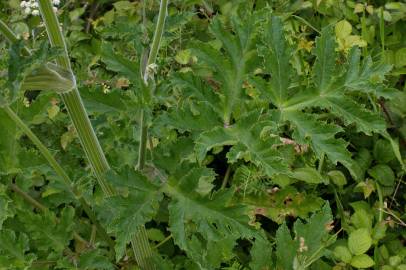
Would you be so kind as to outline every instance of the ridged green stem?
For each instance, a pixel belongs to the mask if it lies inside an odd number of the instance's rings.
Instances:
[[[154,73],[150,74],[151,65],[155,63],[158,54],[159,48],[160,43],[162,38],[165,22],[167,16],[167,12],[168,0],[161,0],[159,13],[156,28],[154,34],[153,40],[145,69],[143,73],[142,83],[146,84],[148,87],[148,81],[153,74]],[[152,260],[153,255],[153,251],[148,243],[148,239],[146,234],[141,232],[146,230],[142,226],[140,229],[140,233],[136,235],[132,242],[137,241],[140,243],[145,243],[144,246],[148,245],[148,249],[133,249],[135,256],[137,261],[141,261],[145,264],[145,269],[149,269],[151,270],[156,269],[154,264]],[[138,162],[138,168],[141,172],[145,166],[146,153],[146,149],[148,138],[148,127],[146,123],[145,111],[142,108],[140,118],[140,125],[141,129]],[[144,9],[145,7],[145,0],[144,2]],[[144,23],[145,21],[145,15],[144,17]]]
[[[114,195],[115,191],[107,182],[104,175],[110,168],[98,140],[92,127],[78,90],[76,86],[72,91],[62,94],[62,98],[68,110],[68,112],[76,129],[83,148],[92,168],[97,180],[103,191],[108,196]],[[65,41],[56,15],[51,4],[50,0],[38,0],[40,11],[47,29],[48,36],[52,46],[59,47],[64,50],[64,54],[57,59],[57,63],[62,67],[71,71],[71,66]],[[137,262],[142,269],[149,270],[155,269],[154,265],[149,261],[153,255],[152,249],[149,244],[145,227],[141,226],[139,231],[133,238],[131,242],[133,247]]]
[[[161,0],[160,4],[160,8],[156,28],[154,34],[153,40],[148,60],[148,65],[154,64],[156,60],[158,54],[160,43],[161,42],[164,28],[167,15],[167,8],[169,0]]]
[[[74,197],[78,200],[86,214],[87,214],[89,218],[96,227],[101,236],[105,239],[114,253],[114,241],[110,238],[105,230],[98,221],[90,206],[84,199],[81,194],[76,188],[74,184],[66,172],[56,160],[52,154],[49,150],[32,131],[13,110],[9,107],[4,107],[2,108],[13,121],[17,125],[39,150],[44,158],[45,158],[56,173],[67,187]],[[37,205],[39,209],[43,210],[42,207]]]
[[[108,171],[110,168],[98,140],[92,127],[78,90],[76,86],[70,92],[66,92],[61,94],[63,100],[77,132],[83,148],[99,184],[103,191],[108,197],[114,194],[113,188],[109,186],[104,177],[104,173]],[[39,6],[51,45],[62,49],[64,53],[57,58],[57,64],[66,70],[71,71],[71,66],[66,44],[56,15],[53,9],[52,3],[48,0],[38,0]]]
[[[69,189],[78,200],[86,213],[101,235],[107,242],[111,248],[114,258],[114,241],[110,238],[105,230],[98,221],[91,208],[83,198],[73,184],[69,177],[64,170],[54,158],[52,154],[48,150],[31,130],[9,107],[3,108],[10,118],[12,118],[14,121],[32,141],[38,148],[42,154],[47,160],[51,166],[60,177],[63,181],[70,189]],[[16,43],[19,39],[5,23],[0,19],[0,31],[6,38],[10,43]],[[25,46],[23,52],[27,55],[31,54],[30,50]]]
[[[19,39],[18,38],[14,33],[7,25],[5,22],[0,19],[0,31],[11,44],[18,42]],[[23,48],[23,53],[27,55],[31,54],[30,53],[30,50],[26,47]]]
[[[148,57],[147,64],[143,73],[143,78],[144,82],[148,87],[148,81],[152,75],[150,69],[151,69],[151,65],[155,64],[157,57],[164,30],[165,23],[167,15],[167,8],[169,0],[161,0],[158,18],[151,46],[150,52]],[[147,142],[148,133],[148,129],[146,123],[145,115],[145,111],[143,110],[141,111],[140,124],[141,128],[140,141],[138,163],[138,169],[143,170],[145,163],[145,158]]]
[[[143,170],[145,166],[146,154],[146,149],[148,134],[148,128],[145,122],[146,122],[145,115],[145,111],[141,109],[140,122],[141,131],[140,136],[140,143],[138,157],[138,168],[141,172]]]

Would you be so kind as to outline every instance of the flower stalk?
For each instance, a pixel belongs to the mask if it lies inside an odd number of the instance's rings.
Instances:
[[[152,91],[149,85],[149,81],[153,79],[154,75],[154,68],[163,34],[166,19],[167,15],[167,8],[169,0],[161,0],[158,18],[152,42],[150,51],[146,65],[142,75],[143,82],[148,88],[151,93]],[[141,171],[145,168],[145,159],[148,136],[148,128],[146,123],[145,110],[142,108],[140,118],[140,124],[141,128],[140,141],[138,163],[138,169]]]

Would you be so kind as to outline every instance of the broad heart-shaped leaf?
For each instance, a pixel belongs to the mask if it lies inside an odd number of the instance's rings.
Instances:
[[[26,211],[21,211],[18,217],[24,225],[29,233],[30,237],[35,244],[36,248],[46,252],[50,250],[60,254],[68,245],[73,236],[75,210],[71,207],[66,207],[61,211],[61,215],[58,221],[54,213],[49,211],[40,214],[36,214]]]
[[[277,106],[281,105],[287,98],[289,93],[290,76],[294,73],[293,69],[290,64],[291,50],[288,46],[285,40],[282,20],[280,17],[272,16],[265,28],[264,33],[264,38],[263,42],[267,45],[259,47],[259,53],[263,56],[266,70],[271,73],[272,79],[267,90],[270,94],[271,99],[273,104]]]
[[[214,19],[210,27],[211,31],[216,38],[221,41],[224,53],[208,44],[201,42],[197,42],[193,45],[192,52],[197,56],[198,60],[203,62],[213,69],[214,73],[213,76],[220,84],[219,92],[221,96],[221,106],[222,116],[225,124],[230,124],[233,111],[242,101],[242,95],[243,91],[242,87],[243,81],[247,74],[251,69],[250,63],[255,56],[256,52],[253,48],[253,42],[255,35],[255,25],[254,16],[250,16],[246,19],[231,17],[231,24],[235,34],[226,31],[224,25],[221,24],[219,19]]]
[[[100,207],[100,218],[103,219],[107,226],[108,232],[115,234],[117,238],[116,244],[117,260],[124,254],[126,244],[129,243],[133,235],[138,231],[139,227],[152,219],[159,207],[159,203],[162,199],[163,195],[159,187],[147,179],[147,178],[136,171],[126,166],[117,173],[109,171],[106,176],[107,178],[117,189],[122,191],[122,195],[116,195],[106,198]]]
[[[262,238],[262,234],[249,225],[248,209],[242,205],[234,205],[230,203],[233,195],[231,190],[223,191],[204,196],[200,195],[196,190],[199,184],[199,179],[207,174],[207,168],[191,168],[187,174],[178,173],[171,177],[165,187],[165,193],[173,199],[168,206],[170,215],[169,222],[169,227],[175,242],[179,247],[187,252],[189,256],[195,256],[192,254],[206,252],[202,250],[208,248],[209,243],[221,242],[226,238],[230,240],[224,248],[228,250],[234,246],[236,240],[240,238],[250,239],[255,237]]]
[[[261,138],[261,132],[266,127],[275,128],[276,124],[262,119],[259,111],[255,111],[238,120],[234,126],[228,127],[217,127],[209,131],[202,133],[196,142],[195,149],[199,163],[203,160],[207,152],[215,147],[229,145],[233,145],[227,156],[230,163],[234,163],[239,159],[244,159],[264,168],[265,172],[270,176],[276,173],[284,173],[288,172],[288,165],[281,153],[275,148],[280,142],[277,137],[270,137],[265,139]]]
[[[277,230],[276,237],[276,253],[278,266],[285,270],[302,269],[304,268],[295,268],[294,265],[301,267],[311,264],[323,255],[322,249],[332,244],[331,237],[329,233],[331,223],[333,220],[330,207],[327,202],[320,212],[313,214],[304,224],[301,220],[297,220],[294,224],[295,237],[293,239],[289,230],[285,223]]]
[[[29,240],[26,234],[21,233],[17,236],[15,232],[8,229],[0,230],[0,269],[31,269],[31,264],[36,258],[35,254],[30,253],[26,253],[29,249]],[[11,268],[12,265],[15,268]]]

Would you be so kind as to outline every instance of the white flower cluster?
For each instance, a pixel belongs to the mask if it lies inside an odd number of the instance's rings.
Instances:
[[[20,6],[23,10],[24,14],[29,15],[38,16],[40,13],[38,4],[36,0],[29,0],[25,1],[21,1]],[[58,7],[60,4],[60,0],[52,0],[53,8],[56,13],[58,11]]]

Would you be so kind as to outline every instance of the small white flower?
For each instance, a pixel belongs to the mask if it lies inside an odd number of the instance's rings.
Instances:
[[[39,11],[40,10],[33,10],[32,13],[33,16],[38,16],[40,14]]]
[[[31,8],[30,7],[26,7],[24,10],[24,13],[28,15],[31,14]]]
[[[54,12],[57,12],[58,10],[58,8],[57,7],[53,7]]]
[[[26,7],[28,3],[26,1],[22,1],[20,4],[20,5],[21,8],[25,8]]]
[[[38,6],[39,6],[37,2],[33,2],[31,5],[32,8],[38,8]]]
[[[53,5],[58,6],[60,5],[60,0],[54,0],[52,1]]]

